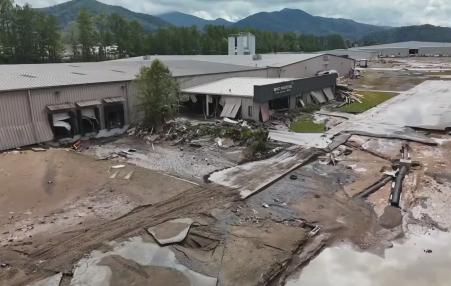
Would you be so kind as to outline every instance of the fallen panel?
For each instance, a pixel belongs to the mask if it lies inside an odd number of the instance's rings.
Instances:
[[[316,91],[312,91],[311,93],[311,95],[318,103],[322,104],[327,102],[327,100],[322,91],[320,90]]]
[[[62,121],[54,121],[53,123],[54,127],[59,127],[64,128],[68,131],[70,132],[72,128],[70,124],[68,122]]]
[[[261,104],[261,110],[262,120],[263,122],[267,122],[270,118],[270,114],[269,105],[266,101],[266,103]]]
[[[82,116],[87,118],[93,120],[97,121],[97,117],[96,117],[94,109],[90,108],[91,109],[85,109],[81,110],[81,114]]]
[[[287,131],[273,130],[269,132],[269,139],[281,142],[293,144],[298,145],[305,147],[326,148],[332,141],[321,133],[298,133]]]
[[[239,98],[226,98],[225,101],[225,105],[222,112],[220,116],[221,117],[235,118],[241,106],[241,99]]]
[[[180,219],[177,219],[165,222],[156,226],[152,227],[147,230],[160,245],[165,245],[182,242],[186,237],[191,226],[193,222],[193,220],[189,218],[184,218]]]
[[[271,158],[261,161],[251,162],[233,167],[213,173],[209,176],[209,180],[214,183],[228,187],[239,189],[241,198],[245,199],[254,194],[278,180],[290,172],[305,164],[323,152],[319,151],[321,150],[310,148],[312,149],[305,149],[297,147],[295,148],[291,148]]]
[[[331,88],[330,87],[328,88],[323,89],[323,91],[329,101],[331,101],[335,99],[335,97],[333,93]]]

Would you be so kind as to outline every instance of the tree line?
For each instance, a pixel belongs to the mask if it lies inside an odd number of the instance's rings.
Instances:
[[[11,0],[0,0],[0,63],[26,63],[49,62],[55,62],[59,61],[62,49],[60,33],[58,21],[55,17],[42,14],[33,9],[29,5],[19,6],[15,6]]]
[[[173,54],[187,55],[198,54],[226,54],[228,50],[228,35],[244,31],[255,34],[256,40],[257,53],[290,52],[311,52],[341,48],[345,48],[350,45],[339,35],[320,36],[306,35],[299,35],[295,33],[281,33],[257,30],[218,26],[206,26],[201,30],[196,27],[165,27],[152,32],[146,32],[137,21],[128,21],[117,14],[93,16],[87,10],[81,10],[75,23],[64,31],[59,27],[57,18],[32,9],[29,5],[19,6],[13,4],[12,0],[0,0],[0,63],[31,63],[73,61],[99,61],[114,58],[119,58],[158,54]]]

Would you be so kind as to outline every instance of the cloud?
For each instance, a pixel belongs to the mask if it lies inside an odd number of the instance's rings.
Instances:
[[[156,15],[167,12],[178,11],[191,14],[209,19],[223,18],[234,21],[238,20],[255,13],[263,11],[276,11],[285,8],[301,9],[318,16],[353,19],[359,22],[378,25],[393,26],[428,24],[447,26],[451,26],[451,0],[445,0],[320,0],[276,0],[270,1],[262,0],[148,0],[99,0],[105,3],[115,5],[119,5],[134,11]],[[43,7],[65,2],[65,0],[15,0],[19,5],[27,2],[34,7]]]

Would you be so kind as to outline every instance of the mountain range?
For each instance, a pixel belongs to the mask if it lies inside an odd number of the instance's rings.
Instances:
[[[298,9],[285,9],[273,12],[261,12],[247,17],[234,23],[223,19],[209,20],[179,12],[174,12],[158,15],[152,15],[134,12],[122,7],[105,4],[94,0],[73,0],[57,5],[39,9],[43,12],[57,17],[63,29],[75,21],[81,9],[85,9],[94,15],[116,13],[130,21],[135,20],[139,22],[146,31],[153,31],[160,28],[169,26],[186,27],[196,26],[201,29],[207,25],[216,25],[239,28],[250,28],[278,32],[292,32],[320,36],[338,34],[349,40],[362,40],[366,43],[386,43],[411,40],[422,41],[446,41],[451,42],[451,28],[428,25],[401,27],[389,27],[370,25],[347,19],[331,18],[315,16]]]
[[[59,21],[62,28],[66,29],[71,23],[75,22],[81,10],[85,9],[93,15],[106,14],[111,14],[116,13],[122,17],[130,21],[137,20],[146,31],[152,31],[165,26],[169,26],[170,24],[158,17],[147,14],[134,12],[119,6],[115,6],[102,3],[95,0],[73,0],[56,5],[39,9],[42,12],[55,16]]]

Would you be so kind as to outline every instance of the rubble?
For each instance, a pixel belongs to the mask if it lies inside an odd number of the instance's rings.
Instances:
[[[193,223],[193,220],[189,218],[180,218],[182,219],[177,219],[165,222],[156,226],[146,229],[160,245],[166,245],[170,244],[179,243],[183,241],[186,237],[190,228]]]

